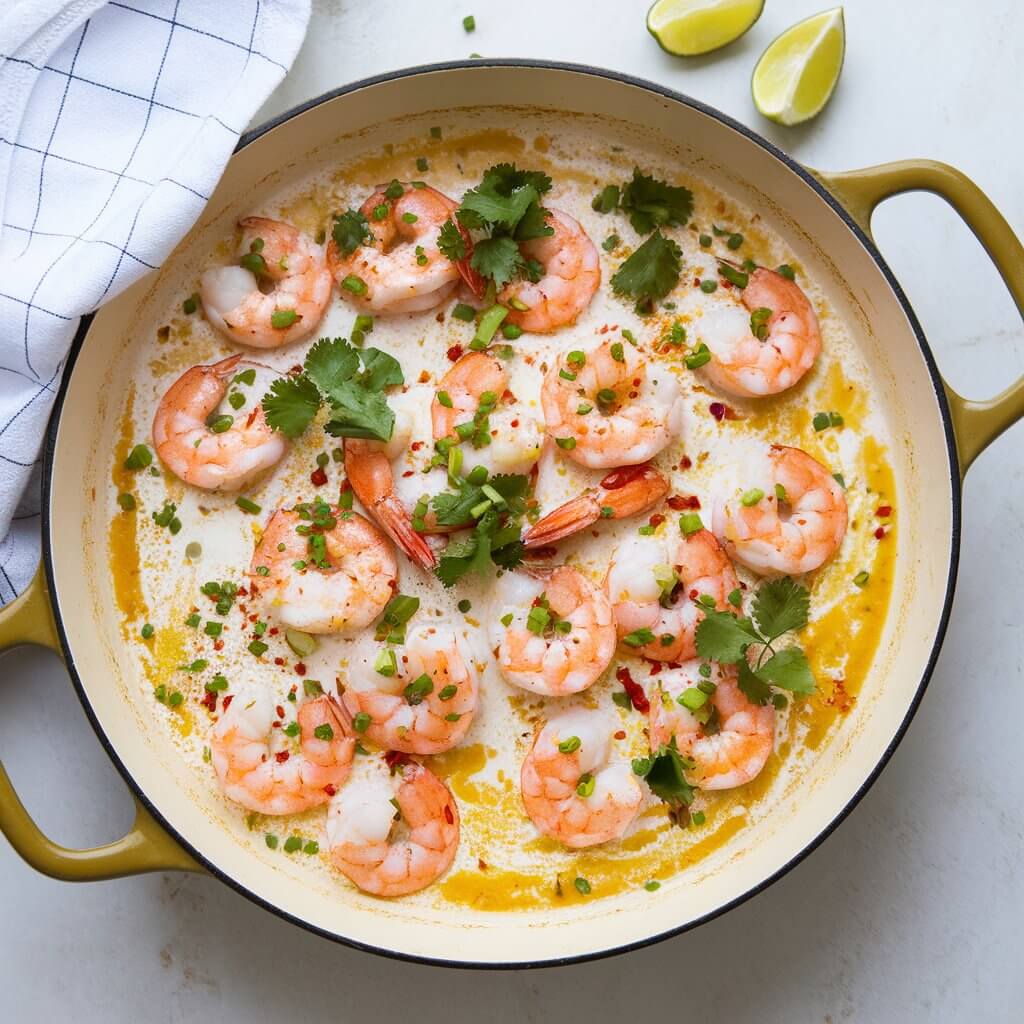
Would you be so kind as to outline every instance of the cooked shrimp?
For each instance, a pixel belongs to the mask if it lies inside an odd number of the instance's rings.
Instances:
[[[680,754],[695,765],[685,771],[690,784],[710,791],[731,788],[748,783],[759,774],[772,751],[774,739],[774,710],[771,704],[760,706],[750,701],[738,687],[736,667],[715,665],[709,678],[716,688],[707,700],[712,705],[714,726],[706,719],[704,724],[676,699],[683,693],[706,682],[699,674],[700,659],[695,659],[657,676],[658,692],[651,697],[649,717],[651,750],[656,751],[674,737]]]
[[[287,451],[288,443],[282,435],[271,430],[260,405],[236,419],[227,415],[221,419],[230,422],[229,428],[216,432],[207,427],[207,420],[224,398],[231,378],[241,358],[236,354],[215,364],[193,366],[174,382],[161,399],[154,416],[152,431],[154,444],[158,457],[180,479],[193,486],[209,490],[238,490],[277,463]]]
[[[348,480],[356,496],[369,513],[407,556],[423,569],[432,570],[437,563],[434,553],[421,534],[413,529],[410,511],[396,493],[392,461],[403,451],[409,435],[398,430],[397,423],[391,441],[384,443],[375,441],[349,438],[345,440],[345,467]]]
[[[430,186],[417,188],[403,182],[401,196],[391,200],[386,194],[393,186],[379,186],[359,210],[368,223],[372,241],[357,247],[348,255],[342,253],[333,238],[327,248],[327,262],[336,280],[342,283],[341,295],[358,305],[377,313],[412,313],[432,309],[446,300],[455,289],[460,278],[459,270],[438,249],[438,233],[458,205]],[[346,286],[345,281],[354,279],[356,291]]]
[[[457,851],[460,830],[458,808],[448,788],[431,772],[420,764],[410,763],[399,766],[396,777],[389,777],[379,762],[377,771],[352,781],[330,802],[327,819],[327,838],[332,864],[362,890],[377,896],[390,897],[406,895],[429,886],[448,869]]]
[[[555,231],[552,235],[523,242],[519,247],[524,258],[539,263],[542,272],[538,282],[517,281],[504,288],[498,297],[500,302],[507,305],[513,300],[528,309],[511,308],[506,320],[528,332],[548,333],[573,323],[589,304],[598,288],[601,276],[598,254],[594,244],[578,222],[563,212],[549,208],[546,212],[547,223]]]
[[[668,492],[669,484],[666,478],[647,463],[614,470],[603,478],[598,487],[589,489],[546,515],[527,531],[523,539],[526,549],[549,544],[574,534],[603,519],[617,520],[640,514],[655,506]]]
[[[516,406],[506,387],[508,375],[497,359],[483,352],[469,352],[459,358],[440,380],[430,408],[434,440],[448,439],[462,446],[462,471],[465,475],[472,466],[480,465],[492,473],[528,473],[541,454],[542,433],[537,419]]]
[[[713,519],[714,530],[730,556],[761,575],[796,575],[817,569],[838,550],[846,531],[848,516],[845,494],[829,470],[801,449],[772,444],[744,496],[716,502]]]
[[[735,396],[752,397],[776,394],[794,385],[811,369],[821,350],[820,330],[813,307],[800,287],[775,271],[760,268],[750,273],[748,286],[742,291],[742,303],[748,312],[744,313],[737,307],[717,307],[706,312],[698,325],[699,334],[713,356],[703,370],[715,386]],[[763,338],[754,333],[755,327],[762,332]]]
[[[642,791],[629,765],[624,762],[609,763],[612,736],[620,726],[617,719],[607,711],[573,708],[550,719],[539,732],[521,770],[521,792],[527,814],[541,832],[573,848],[587,847],[620,838],[635,818],[643,798]]]
[[[573,351],[554,361],[543,382],[541,396],[547,433],[557,441],[567,456],[590,468],[611,468],[644,462],[654,457],[682,433],[683,403],[676,378],[663,366],[650,364],[651,378],[642,355],[630,344],[605,341],[587,352]]]
[[[248,217],[238,221],[242,231],[241,252],[245,265],[216,267],[205,271],[200,280],[200,294],[207,320],[231,341],[258,348],[276,348],[305,338],[318,326],[330,298],[332,285],[322,249],[291,225],[263,217]]]
[[[211,760],[225,795],[252,811],[270,815],[296,814],[326,803],[345,782],[353,760],[355,742],[332,696],[320,696],[300,704],[297,717],[300,732],[296,745],[281,728],[274,700],[265,689],[250,686],[235,694],[230,705],[214,726],[210,739]]]
[[[733,566],[712,533],[702,529],[689,535],[670,540],[658,535],[628,537],[616,550],[606,579],[619,638],[631,637],[630,646],[645,658],[661,661],[680,661],[696,655],[695,630],[705,614],[697,598],[712,597],[718,610],[731,609],[726,598],[740,587]],[[642,642],[646,631],[652,636],[648,642]]]
[[[606,595],[572,566],[560,566],[552,570],[532,569],[506,573],[496,583],[497,592],[491,614],[491,640],[497,651],[499,667],[506,680],[525,689],[548,696],[563,696],[581,691],[593,684],[607,668],[615,651],[616,635],[611,606]]]
[[[356,513],[331,508],[325,526],[303,536],[296,528],[311,525],[297,510],[279,508],[273,513],[254,552],[248,574],[253,592],[259,593],[285,626],[306,632],[352,634],[370,624],[381,612],[397,588],[397,566],[389,542],[372,523]],[[315,537],[323,537],[324,564],[316,565]]]
[[[350,667],[342,702],[353,717],[361,714],[369,717],[369,724],[362,730],[369,740],[381,747],[419,755],[437,754],[453,747],[463,739],[472,721],[478,702],[477,675],[471,659],[465,656],[452,628],[431,625],[418,627],[409,634],[403,647],[393,652],[374,650],[381,660],[358,659]]]

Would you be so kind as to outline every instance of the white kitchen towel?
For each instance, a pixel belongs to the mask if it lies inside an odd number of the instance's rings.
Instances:
[[[0,0],[0,491],[0,604],[11,601],[29,581],[39,560],[39,458],[42,439],[70,344],[81,317],[102,305],[163,260],[198,217],[242,131],[288,69],[302,42],[309,16],[309,0]]]

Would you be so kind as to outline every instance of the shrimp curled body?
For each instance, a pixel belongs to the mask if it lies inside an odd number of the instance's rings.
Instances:
[[[717,685],[709,700],[717,716],[716,728],[706,730],[691,711],[678,703],[679,695],[705,681],[699,673],[700,659],[694,659],[658,675],[658,692],[651,697],[649,719],[651,749],[655,752],[674,738],[680,754],[695,765],[686,771],[687,781],[705,790],[729,789],[750,782],[761,771],[773,749],[774,737],[774,710],[770,703],[764,706],[752,703],[739,688],[735,666],[715,666],[709,679]]]
[[[330,298],[332,284],[321,247],[288,223],[261,217],[249,217],[241,220],[243,253],[254,259],[258,274],[244,266],[234,265],[211,268],[204,272],[200,281],[200,294],[207,320],[231,341],[256,348],[276,348],[305,338],[317,328]]]
[[[448,869],[457,851],[460,829],[458,807],[447,787],[431,772],[420,764],[411,763],[400,766],[397,784],[383,772],[354,780],[334,797],[328,809],[327,836],[331,862],[359,888],[376,896],[391,897],[406,895],[427,887]],[[404,838],[395,833],[407,832]]]
[[[438,249],[438,234],[458,205],[431,187],[416,188],[404,182],[402,195],[392,199],[386,193],[392,186],[380,186],[359,208],[369,227],[371,240],[345,255],[332,238],[328,246],[327,262],[335,278],[342,285],[341,294],[355,304],[372,312],[384,314],[416,313],[435,308],[450,296],[460,279],[459,270]],[[345,283],[350,278],[359,279],[355,291]]]
[[[372,742],[384,748],[420,755],[437,754],[452,748],[464,738],[472,722],[478,701],[478,680],[472,661],[464,655],[453,630],[432,625],[418,627],[408,635],[393,675],[382,675],[369,658],[358,660],[350,668],[348,680],[342,700],[352,717],[363,713],[370,719],[363,733]]]
[[[596,248],[579,223],[563,212],[548,208],[547,225],[553,229],[553,234],[521,243],[519,247],[524,258],[540,264],[542,274],[537,282],[521,281],[507,286],[498,297],[506,305],[515,300],[506,320],[528,332],[548,333],[572,324],[588,306],[600,283],[600,265]]]
[[[606,595],[573,567],[561,566],[554,569],[509,572],[498,580],[496,598],[492,608],[491,640],[497,651],[499,668],[507,681],[533,692],[549,696],[562,696],[582,691],[594,683],[606,669],[615,652],[616,636],[611,606]]]
[[[235,694],[230,705],[214,726],[210,740],[211,758],[217,777],[226,796],[252,811],[272,815],[296,814],[326,803],[348,776],[354,755],[355,741],[332,697],[321,696],[300,705],[297,718],[300,731],[297,751],[271,750],[271,737],[280,742],[284,737],[283,730],[271,728],[277,714],[273,700],[265,690],[253,688]]]
[[[733,567],[721,546],[710,531],[703,530],[666,542],[661,536],[635,536],[627,538],[616,551],[606,580],[619,637],[623,638],[647,629],[653,639],[634,648],[643,657],[659,661],[678,661],[692,658],[696,653],[696,629],[705,613],[698,599],[711,597],[717,610],[732,610],[726,599],[740,586]]]
[[[643,799],[642,791],[629,765],[624,762],[609,763],[613,733],[619,728],[617,719],[607,711],[573,708],[550,719],[538,733],[521,769],[521,793],[527,814],[541,832],[573,848],[583,848],[617,839],[623,835],[636,816]]]
[[[766,316],[763,340],[753,333],[751,319],[735,306],[711,310],[700,320],[701,335],[713,356],[703,370],[716,387],[737,397],[756,397],[776,394],[793,386],[810,370],[821,351],[820,329],[813,307],[799,286],[775,271],[759,268],[751,273],[748,284],[742,294],[743,305],[750,314]]]
[[[356,513],[334,510],[335,526],[323,531],[328,567],[316,566],[309,560],[309,537],[296,531],[305,524],[297,511],[279,508],[272,515],[254,552],[248,575],[253,590],[259,593],[285,626],[311,633],[335,633],[350,635],[367,626],[382,612],[397,587],[397,567],[391,545],[374,525]],[[297,568],[295,562],[304,564],[305,568]]]
[[[633,345],[605,341],[588,351],[569,352],[560,356],[545,375],[541,395],[547,433],[556,440],[567,456],[588,468],[603,469],[637,464],[652,459],[682,433],[683,403],[676,378],[662,367],[649,368]]]
[[[157,456],[184,483],[207,490],[239,490],[280,461],[289,446],[283,436],[271,430],[259,405],[246,415],[234,420],[228,429],[218,432],[211,430],[206,421],[222,401],[241,356],[235,355],[214,364],[193,366],[170,387],[161,399],[154,416],[152,434]]]
[[[754,504],[745,504],[738,496],[716,502],[713,519],[714,530],[730,556],[762,576],[797,575],[817,569],[837,551],[845,535],[848,519],[847,502],[842,488],[827,468],[800,449],[772,444],[751,483],[756,483],[764,495]]]

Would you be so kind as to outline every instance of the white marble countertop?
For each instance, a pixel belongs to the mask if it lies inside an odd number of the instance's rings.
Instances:
[[[818,851],[771,889],[711,924],[647,950],[595,964],[528,973],[452,972],[393,962],[328,943],[266,913],[211,878],[170,874],[73,887],[37,875],[0,840],[2,1019],[151,1020],[466,1020],[482,1015],[494,1021],[662,1019],[729,1021],[1019,1021],[1024,982],[1019,960],[1024,884],[1024,751],[1019,728],[1024,638],[1018,582],[1024,575],[1024,433],[1019,426],[979,459],[966,481],[961,575],[946,645],[922,707],[889,767],[852,815]],[[762,49],[781,29],[824,6],[823,0],[771,0],[755,29],[726,52],[687,62],[663,54],[643,28],[646,0],[431,0],[321,0],[296,67],[262,112],[267,116],[351,80],[398,67],[479,53],[586,62],[645,76],[716,106],[766,135],[797,158],[820,168],[849,168],[911,155],[951,161],[981,185],[1019,233],[1024,233],[1024,144],[1019,107],[1024,8],[1014,0],[935,4],[929,0],[849,0],[847,64],[830,109],[799,130],[776,128],[758,117],[748,97],[749,72]],[[1024,332],[1000,280],[966,227],[935,197],[909,196],[888,203],[875,217],[878,243],[911,297],[943,370],[955,387],[973,397],[987,396],[1024,371]],[[0,752],[16,786],[41,825],[58,841],[87,846],[122,835],[132,816],[127,792],[93,736],[55,656],[25,648],[4,657],[0,690]],[[460,18],[474,13],[478,31],[467,37]]]

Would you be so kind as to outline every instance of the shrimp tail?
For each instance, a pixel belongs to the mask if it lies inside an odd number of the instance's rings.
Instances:
[[[593,488],[564,504],[537,522],[523,537],[524,546],[528,549],[549,544],[579,532],[602,518],[621,519],[642,513],[660,502],[668,492],[669,484],[662,474],[646,463],[638,466],[623,467],[607,474],[598,488]]]
[[[436,556],[423,537],[413,529],[407,511],[396,496],[391,494],[380,497],[372,506],[373,515],[388,534],[407,556],[420,567],[431,572],[437,565]]]
[[[209,371],[223,381],[232,374],[242,357],[242,353],[237,353],[207,367]]]

